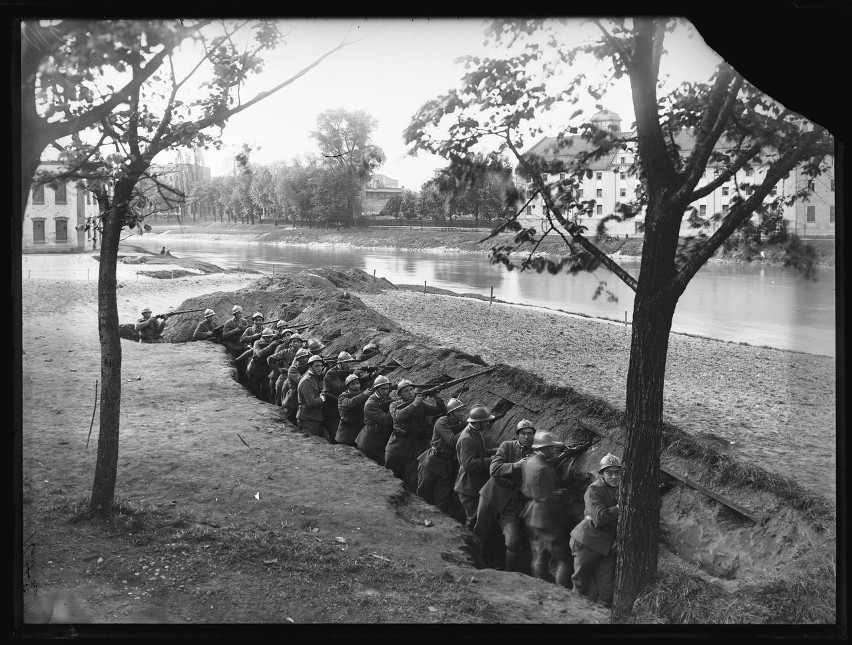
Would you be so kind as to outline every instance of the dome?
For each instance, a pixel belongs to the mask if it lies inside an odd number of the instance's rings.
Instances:
[[[620,131],[622,118],[615,112],[610,110],[604,109],[593,115],[590,120],[596,127],[603,129],[607,129],[615,131]]]

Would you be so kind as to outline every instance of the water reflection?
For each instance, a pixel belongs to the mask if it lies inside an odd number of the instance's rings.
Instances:
[[[270,274],[320,267],[358,268],[397,284],[417,284],[489,296],[493,287],[495,299],[548,307],[621,321],[632,316],[633,292],[605,269],[579,276],[521,273],[490,264],[484,255],[428,251],[410,252],[375,249],[354,249],[342,246],[297,246],[173,240],[167,246],[177,255],[185,254],[225,268],[246,267]],[[805,282],[791,270],[776,267],[712,264],[701,269],[681,297],[673,322],[673,331],[696,334],[725,340],[835,356],[835,278],[833,269],[820,270],[817,283]],[[161,249],[164,241],[134,237],[128,242],[153,251]],[[606,281],[606,288],[616,294],[617,302],[608,302],[606,293],[596,299],[592,298],[600,280]],[[634,277],[639,277],[638,261],[624,261],[620,264]]]

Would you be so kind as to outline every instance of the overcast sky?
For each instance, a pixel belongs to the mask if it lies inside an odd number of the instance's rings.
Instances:
[[[231,147],[219,151],[211,150],[203,154],[214,175],[226,174],[234,154],[244,142],[258,148],[252,154],[252,162],[266,163],[319,152],[310,134],[320,113],[329,109],[363,110],[379,120],[372,141],[383,149],[388,159],[379,172],[397,180],[407,188],[416,190],[446,161],[419,153],[417,157],[409,156],[401,135],[420,105],[457,85],[465,69],[453,61],[462,55],[496,56],[497,51],[483,47],[484,22],[477,19],[337,19],[281,20],[287,43],[269,55],[263,74],[243,91],[243,99],[292,75],[346,38],[359,41],[328,57],[319,66],[273,96],[230,119],[223,133],[223,141]],[[720,60],[690,26],[667,36],[668,54],[660,74],[670,73],[674,81],[706,81]],[[624,82],[600,102],[623,116],[625,129],[631,125],[633,117],[628,83]],[[565,28],[565,44],[573,44],[597,35],[597,29],[577,19]],[[542,123],[548,135],[565,123]],[[526,148],[536,141],[525,141]]]

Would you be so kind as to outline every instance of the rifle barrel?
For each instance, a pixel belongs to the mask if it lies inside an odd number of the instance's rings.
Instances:
[[[419,393],[423,395],[430,395],[441,391],[445,389],[490,372],[495,370],[498,366],[492,366],[476,373],[455,379],[431,387]]]

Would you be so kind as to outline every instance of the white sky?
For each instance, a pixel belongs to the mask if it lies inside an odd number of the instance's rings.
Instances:
[[[409,156],[401,135],[418,107],[457,85],[465,69],[453,61],[462,55],[497,56],[499,51],[483,48],[484,21],[477,19],[341,19],[281,20],[287,43],[268,55],[263,73],[242,92],[243,100],[289,77],[342,40],[349,33],[349,40],[360,38],[359,42],[331,55],[318,66],[286,88],[231,119],[221,135],[228,148],[203,152],[214,176],[228,174],[233,154],[245,143],[261,147],[252,153],[252,162],[290,161],[294,156],[319,153],[310,133],[320,112],[339,107],[349,110],[363,110],[379,120],[372,141],[383,149],[388,159],[378,172],[397,180],[408,189],[416,190],[431,177],[434,170],[447,164],[444,160],[419,153],[417,157]],[[666,37],[669,54],[663,61],[661,76],[670,73],[674,81],[706,81],[720,60],[689,24]],[[600,102],[621,115],[624,129],[630,127],[633,117],[628,83],[624,79],[617,88]],[[577,43],[589,36],[598,36],[597,28],[577,20],[566,26],[565,43]],[[546,134],[555,134],[564,123],[542,123]],[[525,148],[536,142],[528,140]]]

